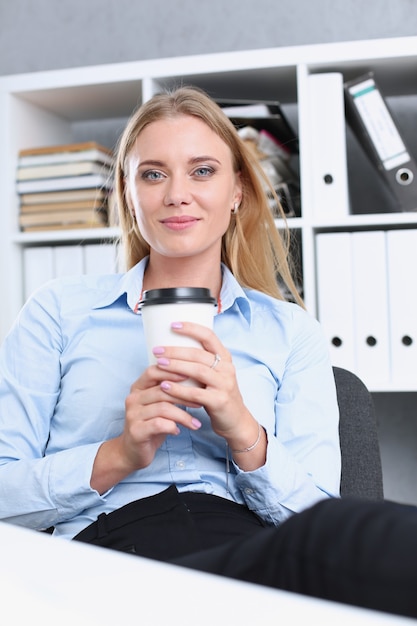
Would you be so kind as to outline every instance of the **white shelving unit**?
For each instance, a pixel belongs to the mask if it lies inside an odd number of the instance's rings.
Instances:
[[[299,134],[302,207],[302,217],[289,219],[290,227],[298,231],[302,249],[302,267],[305,302],[309,311],[317,316],[317,278],[315,268],[315,236],[321,232],[387,229],[398,227],[417,228],[417,213],[367,213],[352,206],[353,213],[341,219],[321,219],[313,209],[311,166],[318,148],[309,141],[309,103],[307,78],[310,73],[339,71],[347,80],[371,70],[377,71],[379,83],[388,97],[414,97],[417,93],[417,37],[254,50],[143,61],[7,76],[0,79],[0,118],[1,130],[0,157],[0,217],[0,285],[2,296],[0,311],[0,341],[4,336],[23,303],[23,250],[27,246],[113,240],[118,234],[116,229],[27,234],[18,231],[18,198],[15,187],[17,156],[20,149],[82,140],[95,139],[114,147],[125,121],[137,106],[162,88],[186,84],[198,85],[218,99],[279,100]],[[415,387],[407,390],[417,391],[417,376]],[[402,390],[386,387],[387,391]]]

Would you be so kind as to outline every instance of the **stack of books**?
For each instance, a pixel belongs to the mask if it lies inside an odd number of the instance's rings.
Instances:
[[[109,225],[109,201],[112,185],[112,175],[113,155],[109,149],[95,142],[86,142],[21,150],[18,156],[17,179],[16,183],[20,201],[19,226],[24,232],[50,230],[95,228]]]

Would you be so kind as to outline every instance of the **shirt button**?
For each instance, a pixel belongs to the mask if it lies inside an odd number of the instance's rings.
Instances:
[[[176,467],[179,469],[184,469],[185,467],[185,462],[181,460],[181,461],[176,462]]]
[[[245,488],[245,494],[250,495],[254,494],[254,490],[251,488]]]

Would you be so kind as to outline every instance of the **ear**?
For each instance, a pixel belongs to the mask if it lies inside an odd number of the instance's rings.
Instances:
[[[236,176],[235,190],[233,198],[233,205],[237,205],[236,204],[240,206],[242,200],[243,192],[242,190],[241,173],[237,171]]]

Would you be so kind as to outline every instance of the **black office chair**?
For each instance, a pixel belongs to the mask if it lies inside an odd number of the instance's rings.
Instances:
[[[339,367],[333,367],[336,385],[340,416],[339,428],[342,463],[341,488],[341,497],[350,496],[374,500],[380,500],[384,499],[382,469],[376,417],[371,394],[362,381],[354,373]]]

